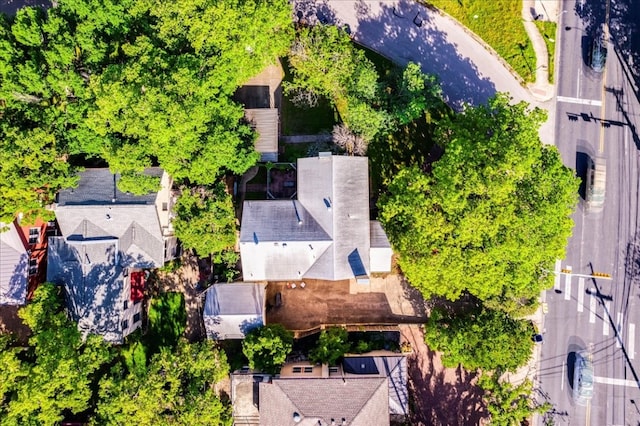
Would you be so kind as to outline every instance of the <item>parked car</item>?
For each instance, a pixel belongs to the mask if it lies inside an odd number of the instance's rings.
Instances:
[[[576,352],[575,364],[574,367],[573,390],[573,398],[578,405],[586,405],[593,395],[594,386],[593,375],[594,377],[593,369],[593,365],[590,358],[590,355],[584,352]]]
[[[604,206],[606,183],[606,165],[604,159],[594,159],[589,158],[586,177],[585,196],[586,205],[588,210],[600,210]]]
[[[601,37],[597,36],[591,40],[591,42],[588,54],[588,64],[594,71],[599,73],[604,71],[606,61],[607,53],[606,43],[602,39]]]

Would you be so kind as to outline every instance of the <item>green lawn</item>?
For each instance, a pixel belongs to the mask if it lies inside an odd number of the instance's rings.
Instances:
[[[485,41],[489,45],[527,82],[533,82],[535,78],[536,60],[534,50],[525,30],[521,17],[522,2],[514,0],[426,0],[427,3],[444,11],[459,21]]]
[[[184,333],[186,326],[186,314],[184,297],[182,293],[170,292],[160,294],[151,299],[148,314],[148,328],[145,334],[139,329],[126,338],[126,344],[121,347],[121,355],[129,371],[138,374],[144,374],[148,360],[163,347],[172,348],[176,346],[179,339]]]
[[[549,82],[553,83],[554,74],[555,42],[557,25],[555,22],[541,21],[534,21],[545,42],[547,47],[548,52],[549,70]]]

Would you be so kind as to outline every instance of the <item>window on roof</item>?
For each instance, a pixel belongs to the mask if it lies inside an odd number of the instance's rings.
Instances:
[[[38,241],[40,233],[40,228],[36,227],[33,227],[29,229],[29,244],[36,244]]]
[[[162,204],[162,211],[168,211],[168,203],[164,202]]]
[[[338,367],[329,367],[329,372],[332,373],[338,373]]]
[[[133,316],[133,322],[136,323],[140,322],[141,320],[141,315],[139,312],[137,313]]]
[[[313,372],[313,367],[311,366],[307,367],[304,367],[304,371],[305,373],[309,373]]]
[[[129,325],[128,320],[123,320],[122,323],[122,329],[124,330],[128,329]]]
[[[123,309],[126,309],[124,310],[128,309],[128,300],[125,300],[123,304]]]
[[[301,367],[293,367],[293,370],[292,368],[293,373],[301,373],[302,369]]]

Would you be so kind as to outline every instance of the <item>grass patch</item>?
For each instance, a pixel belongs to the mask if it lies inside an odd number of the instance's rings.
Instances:
[[[317,134],[326,131],[330,132],[333,126],[337,122],[336,113],[328,100],[323,98],[319,99],[318,105],[313,108],[301,108],[296,106],[289,100],[287,96],[282,95],[281,127],[282,135],[296,135]],[[292,82],[292,77],[288,62],[285,58],[282,62],[284,73],[283,81]]]
[[[449,14],[475,33],[496,51],[522,78],[526,82],[531,82],[535,80],[536,59],[534,50],[523,25],[521,11],[523,2],[511,0],[427,0],[426,2]]]
[[[555,42],[557,25],[555,22],[541,21],[535,21],[535,23],[546,44],[548,55],[549,69],[548,67],[549,75],[549,82],[553,83],[554,78],[554,74]]]
[[[176,292],[160,293],[162,294],[152,300],[149,309],[149,329],[147,333],[144,337],[144,341],[150,353],[158,352],[161,347],[175,347],[179,339],[183,334],[186,328],[186,314],[184,294]]]

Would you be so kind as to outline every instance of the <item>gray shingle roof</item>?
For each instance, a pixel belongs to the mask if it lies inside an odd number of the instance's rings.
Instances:
[[[12,222],[11,224],[0,223],[0,229],[7,227],[8,229],[0,233],[0,305],[21,305],[25,303],[28,279],[28,271],[29,255],[25,246],[18,232],[16,225]]]
[[[215,284],[207,290],[203,316],[207,337],[213,339],[241,339],[254,328],[264,325],[265,293],[265,284],[239,283],[228,284]]]
[[[150,268],[163,266],[165,258],[162,230],[155,204],[157,193],[138,196],[120,192],[116,186],[119,176],[113,174],[107,169],[88,169],[80,174],[78,188],[64,190],[59,193],[55,214],[63,237],[49,238],[48,280],[64,285],[67,293],[67,302],[69,310],[83,332],[102,335],[109,342],[120,343],[123,337],[121,321],[124,301],[129,297],[124,294],[124,269],[129,268]],[[145,174],[161,177],[163,173],[161,168],[146,169]]]
[[[407,415],[409,407],[408,392],[407,388],[408,384],[408,374],[406,356],[345,356],[343,366],[349,364],[358,366],[361,359],[366,367],[370,367],[368,363],[373,363],[378,374],[388,378],[389,396],[389,412],[392,414],[403,415]],[[358,374],[344,372],[345,376],[350,377],[357,377]]]
[[[47,280],[65,287],[67,303],[67,307],[73,319],[78,322],[78,327],[83,334],[97,334],[103,336],[106,341],[114,343],[121,343],[123,338],[121,322],[124,301],[128,295],[123,295],[124,283],[123,268],[117,263],[118,243],[117,239],[104,239],[73,241],[68,241],[63,237],[49,237]]]
[[[273,379],[271,383],[259,383],[259,394],[260,424],[267,426],[317,426],[319,421],[323,426],[330,425],[333,418],[338,426],[344,417],[348,426],[381,426],[389,424],[389,407],[387,379],[382,377],[366,378],[345,378],[301,378]],[[294,413],[298,413],[302,419],[296,423],[293,418]]]
[[[368,159],[364,157],[329,156],[298,159],[298,201],[248,201],[244,203],[240,241],[243,272],[246,279],[255,280],[280,280],[309,278],[339,280],[369,275],[370,269],[369,251],[370,245]],[[283,250],[282,242],[286,242],[290,252]]]
[[[114,199],[116,204],[153,204],[155,200],[156,194],[152,193],[140,196],[121,192],[117,187],[117,183],[120,178],[120,174],[114,174],[107,168],[95,168],[87,169],[80,173],[80,180],[77,187],[61,190],[58,194],[58,206],[73,205],[112,204]],[[150,176],[161,177],[163,173],[163,169],[156,167],[145,169],[144,174]]]

